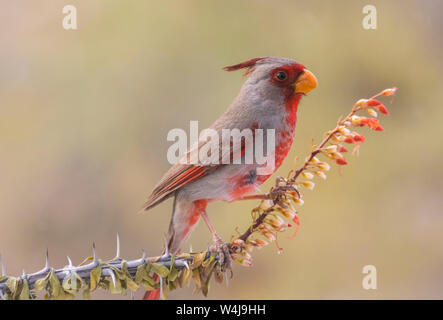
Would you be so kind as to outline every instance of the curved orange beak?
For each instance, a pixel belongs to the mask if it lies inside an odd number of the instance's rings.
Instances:
[[[307,94],[318,86],[318,82],[314,74],[305,68],[304,71],[300,74],[295,83],[295,91],[296,93],[300,93]]]

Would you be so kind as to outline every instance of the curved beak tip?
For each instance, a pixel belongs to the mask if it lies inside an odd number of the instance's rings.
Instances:
[[[306,94],[313,90],[318,86],[318,82],[317,79],[314,74],[310,71],[306,69],[305,69],[299,77],[295,83],[295,92],[297,93],[301,93]]]

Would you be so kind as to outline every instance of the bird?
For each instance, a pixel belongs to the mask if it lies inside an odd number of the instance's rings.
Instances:
[[[266,138],[260,140],[272,155],[273,163],[269,170],[260,170],[264,165],[257,162],[244,162],[247,151],[257,147],[258,140],[255,135],[251,142],[244,139],[235,145],[230,137],[228,150],[223,149],[222,143],[200,139],[188,149],[185,155],[166,172],[157,184],[142,207],[142,211],[148,210],[169,198],[174,198],[172,215],[165,239],[165,250],[172,255],[179,253],[200,219],[203,219],[212,235],[213,248],[219,252],[219,263],[231,269],[229,247],[218,235],[205,210],[209,202],[224,201],[229,202],[246,199],[258,191],[261,184],[265,182],[282,163],[292,146],[297,119],[297,111],[300,99],[318,86],[318,82],[314,74],[303,65],[292,59],[277,57],[259,57],[237,64],[225,67],[225,71],[245,70],[246,79],[236,97],[228,108],[209,128],[221,136],[230,130],[250,130],[254,133],[261,129]],[[213,161],[199,162],[192,162],[188,160],[204,148],[209,149],[208,157]],[[159,289],[146,293],[144,299],[159,299]],[[269,142],[269,130],[273,130],[274,142],[273,151]]]

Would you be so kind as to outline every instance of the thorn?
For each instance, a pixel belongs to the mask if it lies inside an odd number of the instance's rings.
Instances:
[[[102,275],[105,276],[110,276],[113,284],[114,286],[115,289],[116,287],[116,280],[114,272],[113,273],[112,269],[108,268],[103,268],[102,271]]]
[[[117,247],[116,252],[117,250],[115,260],[119,259],[120,257],[120,240],[118,232],[117,235]]]
[[[1,274],[2,276],[6,276],[6,270],[1,254],[0,256],[0,263],[2,271]]]
[[[26,278],[26,273],[24,268],[22,272],[22,277],[25,278]]]
[[[190,246],[190,250],[189,248],[190,252],[191,254],[193,250],[192,245],[191,243]]]
[[[183,260],[183,262],[187,270],[190,270],[189,266],[186,260]]]
[[[164,256],[168,256],[169,255],[169,251],[167,238],[165,234],[164,236],[164,240],[165,244],[164,247],[165,245],[165,251]]]
[[[142,249],[142,258],[140,258],[144,261],[146,258],[146,253],[144,249]]]
[[[69,256],[67,256],[68,264],[69,262],[69,267],[72,267],[73,265],[71,260]]]
[[[109,270],[110,274],[114,287],[115,289],[116,287],[116,279],[113,271],[111,270]]]
[[[95,242],[93,242],[93,262],[95,263],[99,262],[97,260],[96,249]]]
[[[46,249],[45,264],[45,270],[48,270],[50,268],[49,265],[49,257],[48,248]]]

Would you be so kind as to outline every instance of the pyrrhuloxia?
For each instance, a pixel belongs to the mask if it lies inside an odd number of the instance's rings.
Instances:
[[[248,76],[239,93],[225,113],[209,127],[222,136],[222,129],[237,129],[242,130],[248,128],[253,131],[257,129],[275,129],[275,164],[273,171],[277,169],[288,154],[293,141],[297,117],[297,109],[300,99],[318,85],[314,75],[302,65],[293,60],[275,57],[253,58],[243,63],[223,68],[228,71],[246,69]],[[263,175],[257,174],[257,170],[261,165],[254,163],[244,163],[238,164],[222,162],[218,164],[203,164],[177,163],[170,168],[155,187],[144,206],[144,210],[148,210],[170,197],[174,197],[172,217],[167,235],[168,253],[175,254],[179,252],[202,216],[212,234],[215,246],[220,251],[221,261],[230,264],[230,259],[226,244],[218,237],[205,211],[208,202],[219,200],[228,201],[238,200],[256,191],[258,186],[268,179],[271,173]],[[242,143],[239,150],[230,150],[230,159],[244,156],[245,148],[252,147]],[[208,142],[201,140],[189,150],[188,154],[197,148],[201,148]],[[226,153],[220,144],[220,158],[226,157]],[[148,298],[158,297],[158,292],[152,292]]]

